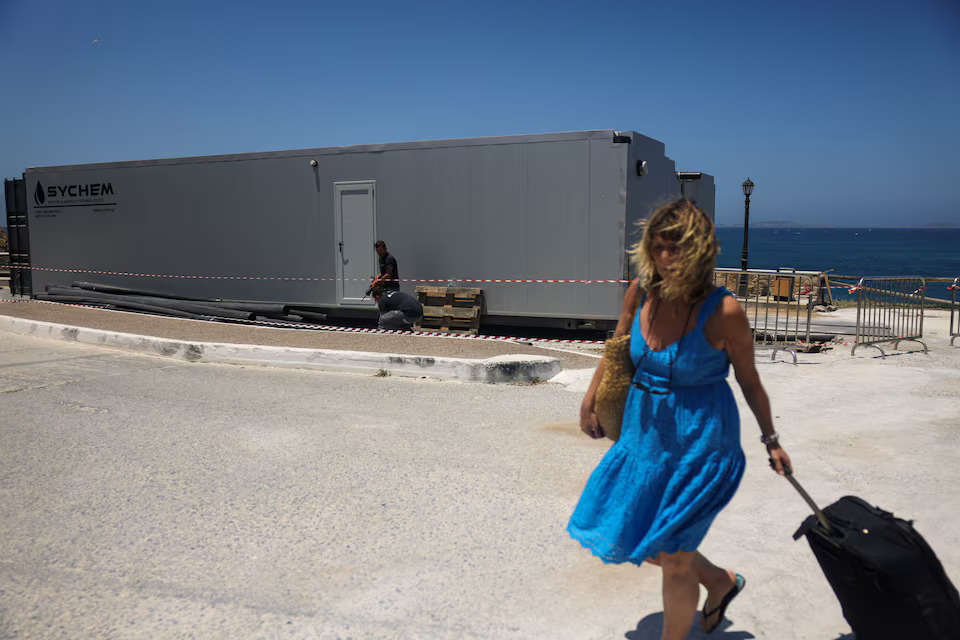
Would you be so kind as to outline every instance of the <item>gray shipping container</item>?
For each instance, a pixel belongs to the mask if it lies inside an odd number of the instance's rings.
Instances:
[[[398,261],[400,278],[456,285],[466,279],[622,279],[628,276],[627,248],[637,237],[636,224],[659,204],[679,196],[680,188],[673,161],[665,155],[664,144],[634,132],[596,131],[417,142],[53,167],[30,167],[25,173],[34,293],[51,283],[66,284],[78,279],[185,295],[229,299],[307,303],[325,307],[337,315],[369,315],[373,302],[363,296],[371,278],[378,272],[374,241],[382,238]],[[571,326],[587,321],[615,320],[625,287],[620,284],[565,284],[463,283],[484,288],[485,321]],[[697,173],[696,192],[699,203],[713,215],[714,187],[711,176]],[[83,274],[41,270],[37,267],[147,275]],[[417,282],[403,282],[402,288],[412,294]]]

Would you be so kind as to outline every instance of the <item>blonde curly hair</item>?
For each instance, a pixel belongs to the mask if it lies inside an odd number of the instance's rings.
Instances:
[[[639,286],[649,294],[655,294],[664,299],[675,299],[690,303],[698,302],[710,290],[718,247],[714,225],[708,214],[687,199],[683,198],[659,207],[649,218],[639,223],[643,230],[643,236],[628,252],[634,269],[639,278]],[[653,256],[654,241],[659,237],[676,245],[676,253],[673,263],[674,277],[667,283],[658,271]]]

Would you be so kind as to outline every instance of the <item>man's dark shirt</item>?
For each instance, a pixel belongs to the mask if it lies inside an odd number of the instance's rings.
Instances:
[[[381,275],[388,273],[388,267],[392,267],[392,280],[388,280],[384,282],[384,287],[389,290],[399,290],[399,276],[397,262],[395,258],[388,252],[384,255],[379,257],[379,266]]]
[[[378,307],[381,315],[390,311],[399,310],[409,317],[418,317],[423,315],[423,308],[419,301],[410,295],[400,291],[387,291],[381,297],[378,303]]]

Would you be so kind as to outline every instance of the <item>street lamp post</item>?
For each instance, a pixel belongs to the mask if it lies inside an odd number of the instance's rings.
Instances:
[[[749,222],[749,212],[750,198],[755,184],[748,178],[742,184],[742,188],[745,198],[744,230],[743,235],[743,246],[741,260],[741,269],[743,272],[740,279],[739,296],[746,298],[748,295],[748,275],[746,271],[748,267],[748,244]]]

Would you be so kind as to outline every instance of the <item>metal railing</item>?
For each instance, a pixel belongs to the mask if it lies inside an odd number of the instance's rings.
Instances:
[[[896,350],[902,341],[918,342],[928,352],[923,336],[923,313],[927,303],[950,307],[950,346],[960,337],[960,278],[938,277],[869,277],[844,276],[822,271],[804,271],[782,268],[777,270],[716,268],[713,275],[714,283],[731,291],[744,309],[751,327],[755,346],[772,348],[771,360],[775,360],[779,351],[788,351],[797,364],[797,351],[817,351],[826,343],[840,336],[851,336],[854,343],[851,355],[861,346],[873,346],[886,356],[879,344],[890,341]],[[856,322],[813,312],[816,305],[832,304],[831,287],[849,288],[850,294],[856,294],[857,306]],[[0,251],[0,287],[7,277],[13,294],[30,293],[14,291],[14,279],[19,271],[29,272],[30,266],[9,265],[15,255]],[[928,282],[950,282],[951,300],[928,298],[926,290]]]
[[[950,339],[950,345],[953,346],[955,338],[960,337],[960,301],[960,293],[957,289],[960,278],[949,276],[940,277],[934,276],[924,277],[927,287],[924,303],[926,309],[949,309],[950,315],[950,329],[947,335]],[[949,295],[944,296],[943,291],[949,292]],[[940,284],[945,285],[941,288]]]
[[[960,306],[958,306],[958,292],[960,292],[960,277],[957,277],[949,287],[951,291],[951,301],[949,333],[950,337],[950,345],[953,346],[955,338],[960,337]]]
[[[860,277],[849,291],[857,295],[857,314],[855,324],[842,318],[831,319],[819,314],[813,315],[814,306],[831,301],[829,276],[826,272],[787,269],[767,270],[715,269],[714,282],[732,291],[746,311],[753,333],[755,346],[773,348],[771,359],[775,359],[779,350],[789,351],[795,364],[798,350],[814,350],[821,344],[840,336],[852,336],[854,344],[851,354],[860,346],[874,346],[886,357],[880,343],[891,342],[896,350],[902,341],[919,342],[926,354],[928,350],[923,340],[923,314],[926,297],[926,280],[921,277]],[[951,342],[960,335],[960,310],[955,303],[951,309]],[[953,293],[955,302],[960,295],[955,288]],[[960,277],[954,284],[960,286]]]
[[[817,271],[800,271],[792,269],[765,270],[753,269],[743,270],[724,268],[714,270],[714,284],[725,287],[734,293],[747,314],[753,332],[754,346],[772,348],[771,360],[775,359],[779,351],[784,350],[791,354],[793,362],[797,362],[796,350],[810,347],[813,339],[812,310],[815,304],[822,302],[827,294],[824,273]]]
[[[886,355],[879,343],[892,342],[896,350],[902,341],[919,342],[926,354],[928,350],[922,339],[923,331],[923,318],[926,284],[923,277],[863,277],[851,290],[857,297],[857,315],[855,343],[851,351],[852,356],[859,346],[871,346],[878,349],[885,359]]]

